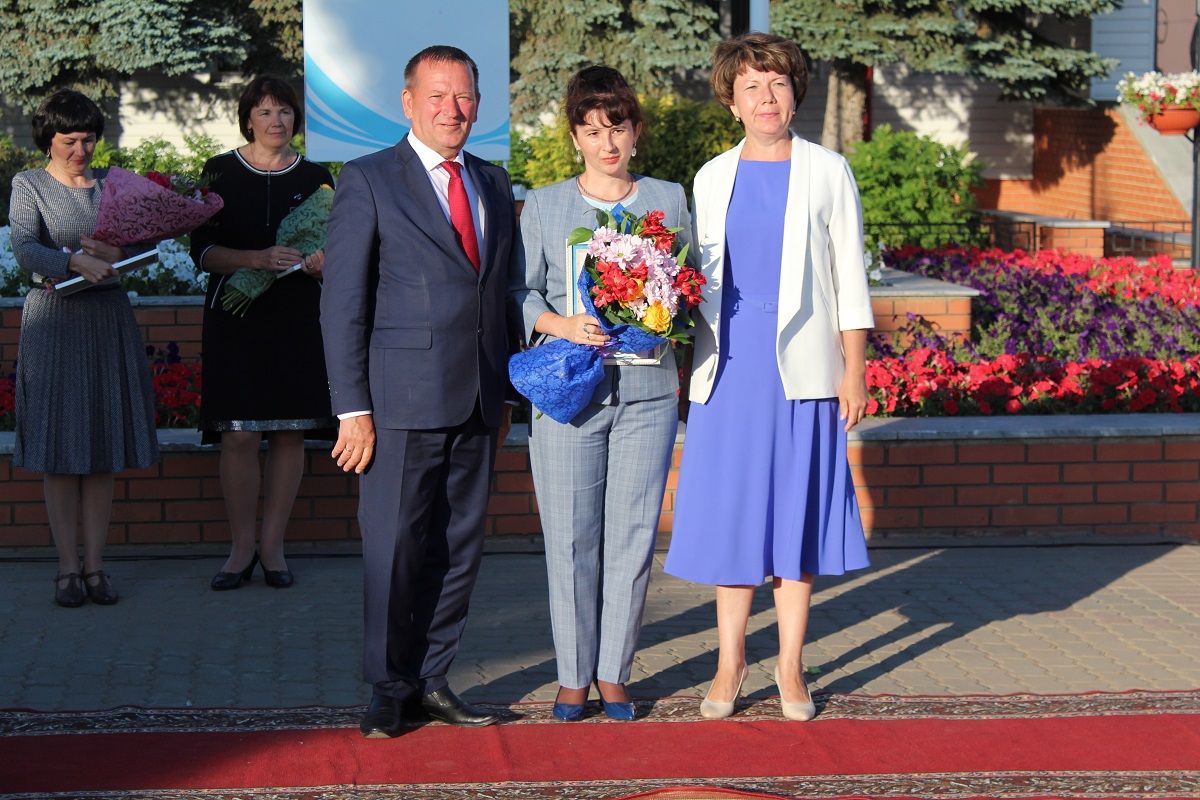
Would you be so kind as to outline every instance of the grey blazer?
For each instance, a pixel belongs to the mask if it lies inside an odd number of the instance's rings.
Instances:
[[[527,195],[520,218],[521,240],[517,262],[510,276],[510,299],[523,323],[526,340],[535,343],[534,323],[546,311],[562,314],[567,306],[567,292],[575,293],[577,289],[566,281],[566,238],[577,227],[596,228],[596,210],[580,195],[575,178],[530,191]],[[606,366],[604,379],[594,393],[591,402],[605,404],[651,399],[674,393],[678,387],[677,368],[670,352],[657,365]],[[625,207],[637,217],[651,210],[661,210],[665,213],[664,226],[683,228],[679,233],[680,242],[690,242],[692,233],[690,216],[684,191],[681,185],[643,176],[636,176],[637,196]]]

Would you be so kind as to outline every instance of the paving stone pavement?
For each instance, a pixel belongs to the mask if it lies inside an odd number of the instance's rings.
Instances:
[[[943,694],[1191,689],[1200,687],[1200,546],[1182,544],[1003,546],[955,543],[949,547],[874,547],[872,569],[846,577],[817,579],[805,663],[821,668],[813,688],[838,693]],[[356,553],[323,545],[297,545],[290,562],[299,579],[292,590],[265,588],[260,575],[238,591],[215,593],[206,584],[223,559],[216,551],[114,548],[107,567],[123,595],[117,606],[62,609],[52,604],[53,563],[44,550],[0,552],[0,708],[99,709],[128,704],[151,707],[285,707],[363,704],[370,693],[360,681],[361,562]],[[496,540],[488,544],[463,644],[450,683],[469,701],[551,700],[555,681],[544,562],[535,542]],[[662,552],[656,558],[642,635],[630,685],[633,696],[701,695],[716,664],[712,588],[689,584],[661,574]],[[749,693],[771,694],[775,640],[770,592],[764,585],[757,592],[748,634]]]

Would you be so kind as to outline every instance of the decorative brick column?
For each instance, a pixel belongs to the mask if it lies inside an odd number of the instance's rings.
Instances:
[[[936,327],[943,335],[969,338],[971,325],[971,300],[980,293],[974,289],[886,267],[883,271],[884,285],[870,287],[871,297],[877,332],[889,333],[904,327],[908,322],[908,314],[919,315]]]

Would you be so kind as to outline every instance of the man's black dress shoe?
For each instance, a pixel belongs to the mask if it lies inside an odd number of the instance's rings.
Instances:
[[[402,711],[403,701],[396,698],[378,695],[374,695],[360,723],[360,731],[365,738],[392,738],[397,736],[401,733],[403,720]]]
[[[491,725],[499,721],[499,717],[485,712],[461,700],[448,686],[426,694],[421,698],[421,706],[430,717],[452,725],[472,727],[481,727]]]

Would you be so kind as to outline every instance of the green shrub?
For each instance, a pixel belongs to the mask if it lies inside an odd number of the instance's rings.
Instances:
[[[152,171],[173,175],[184,175],[198,180],[205,161],[222,150],[220,145],[208,135],[184,135],[185,149],[182,154],[175,145],[160,137],[152,137],[131,148],[114,148],[102,139],[98,144],[91,163],[95,169],[116,166],[141,174]]]
[[[46,156],[34,150],[20,147],[7,135],[0,134],[0,226],[8,226],[8,213],[12,179],[18,172],[46,166]]]
[[[646,117],[645,131],[638,145],[638,154],[632,165],[633,171],[684,185],[690,197],[693,177],[701,166],[715,156],[731,148],[743,138],[743,130],[727,109],[712,101],[701,102],[675,96],[646,99],[643,106]]]
[[[303,133],[296,133],[290,144],[293,150],[303,156],[307,156],[305,139]],[[340,161],[332,161],[328,162],[316,162],[323,164],[330,172],[335,181],[339,175],[344,163]]]
[[[645,126],[637,147],[638,155],[631,160],[630,168],[633,172],[682,184],[689,193],[695,173],[708,160],[736,144],[742,137],[742,128],[726,110],[713,102],[700,102],[675,96],[643,98]],[[521,172],[528,185],[535,188],[563,180],[581,172],[582,164],[576,160],[565,119],[561,115],[554,125],[546,126],[523,142],[528,149],[522,155]]]
[[[574,148],[569,135],[567,122],[561,114],[553,125],[543,126],[537,133],[525,140],[527,147],[523,172],[527,187],[536,188],[561,181],[581,173],[583,168],[582,163],[576,160]]]
[[[529,187],[530,183],[526,173],[526,168],[532,153],[528,140],[521,137],[513,128],[510,132],[510,154],[507,165],[497,162],[502,166],[506,166],[513,184],[518,184]]]
[[[873,130],[871,141],[858,143],[848,155],[860,191],[870,250],[878,243],[890,247],[908,244],[932,247],[948,243],[973,244],[978,236],[974,221],[975,198],[972,190],[982,183],[982,165],[964,148],[952,147],[908,131],[893,131],[890,126],[884,125]]]

